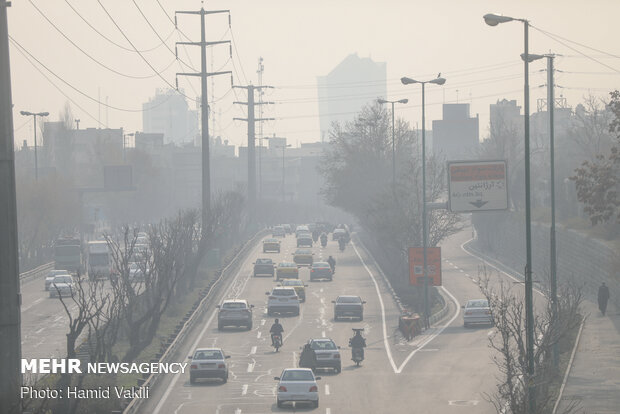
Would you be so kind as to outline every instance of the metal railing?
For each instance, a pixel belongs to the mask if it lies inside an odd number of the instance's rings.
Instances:
[[[54,262],[51,262],[44,264],[26,272],[20,273],[20,282],[26,282],[37,278],[42,276],[54,267]]]

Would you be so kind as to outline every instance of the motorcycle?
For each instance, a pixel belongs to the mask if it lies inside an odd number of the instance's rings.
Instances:
[[[283,347],[282,346],[282,338],[281,334],[274,334],[273,337],[273,341],[272,345],[275,349],[275,352],[279,352],[279,348]]]
[[[326,247],[327,243],[327,236],[322,236],[320,242],[321,240],[321,245],[324,249]]]
[[[344,241],[341,237],[341,240],[340,238],[338,242],[339,244],[339,249],[340,251],[344,251],[345,249],[345,239]]]
[[[363,348],[352,348],[352,361],[354,361],[356,365],[356,366],[360,366],[361,363],[364,359],[364,353]]]

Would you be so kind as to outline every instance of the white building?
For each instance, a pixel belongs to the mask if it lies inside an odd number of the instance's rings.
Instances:
[[[193,142],[196,135],[200,134],[198,119],[198,111],[190,109],[185,97],[177,91],[170,89],[167,90],[157,89],[155,96],[147,102],[143,104],[143,131],[146,133],[163,133],[165,143],[173,142],[177,144],[188,142]]]

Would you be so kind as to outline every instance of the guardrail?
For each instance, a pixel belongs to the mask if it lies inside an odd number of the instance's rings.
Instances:
[[[203,297],[198,304],[186,316],[186,318],[162,355],[157,361],[150,361],[155,362],[164,363],[172,359],[172,357],[198,320],[205,311],[207,302],[212,299],[211,295],[220,282],[226,278],[225,276],[238,264],[239,258],[244,256],[253,246],[256,241],[268,234],[268,230],[264,229],[256,233],[251,239],[246,242],[233,258],[228,265],[223,268],[217,278],[211,281],[203,293]],[[137,413],[145,399],[135,398],[122,410],[123,414],[132,414]],[[140,385],[145,387],[154,386],[162,375],[158,373],[151,373]]]
[[[25,282],[37,278],[41,276],[54,267],[54,262],[50,262],[40,266],[36,268],[20,274],[20,282]]]

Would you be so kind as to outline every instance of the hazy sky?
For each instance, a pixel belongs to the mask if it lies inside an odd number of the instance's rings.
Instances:
[[[502,98],[523,100],[523,66],[519,57],[523,50],[523,24],[514,22],[488,27],[481,17],[489,11],[531,20],[530,53],[554,52],[564,56],[556,58],[557,96],[564,95],[573,107],[590,93],[606,98],[609,91],[620,86],[620,52],[617,19],[620,14],[620,0],[573,1],[497,0],[393,1],[345,0],[315,0],[311,2],[284,0],[205,1],[206,10],[231,9],[232,27],[229,31],[227,14],[207,15],[207,40],[233,40],[233,60],[226,45],[214,46],[208,56],[208,71],[232,70],[235,84],[257,83],[258,56],[264,57],[263,84],[277,87],[266,92],[266,99],[277,103],[266,108],[264,116],[278,119],[264,123],[264,134],[286,136],[292,144],[319,140],[319,125],[316,77],[326,74],[352,52],[387,64],[388,99],[410,98],[409,104],[398,106],[396,115],[414,124],[421,122],[420,85],[401,86],[399,77],[432,78],[439,72],[448,80],[444,87],[427,86],[427,128],[433,119],[440,119],[442,102],[470,102],[472,115],[479,113],[481,138],[487,135],[489,105]],[[178,15],[179,33],[169,19],[176,10],[198,10],[202,2],[193,0],[144,0],[14,0],[9,10],[9,35],[71,87],[36,63],[48,80],[25,58],[14,43],[10,45],[15,134],[16,143],[26,139],[32,142],[32,122],[19,114],[19,110],[50,112],[50,119],[56,121],[69,96],[74,117],[81,119],[80,128],[96,127],[98,118],[103,125],[130,131],[142,130],[142,106],[157,90],[175,84],[175,72],[193,72],[184,63],[199,69],[199,47],[179,47],[180,62],[175,64],[174,43],[188,37],[197,42],[200,38],[199,16]],[[212,131],[237,145],[247,141],[246,124],[231,118],[245,116],[245,108],[231,103],[235,100],[247,100],[244,90],[231,91],[228,74],[209,81],[209,101],[217,115]],[[546,96],[545,60],[531,64],[531,109],[535,112],[537,99]],[[193,99],[201,89],[198,79],[179,76],[179,86]],[[534,28],[559,36],[561,44]],[[97,100],[123,110],[98,105]],[[60,34],[45,18],[46,16],[67,38]],[[85,20],[109,40],[96,33]],[[170,51],[156,36],[162,36]],[[343,96],[356,91],[344,89]],[[152,26],[141,16],[140,9]]]

